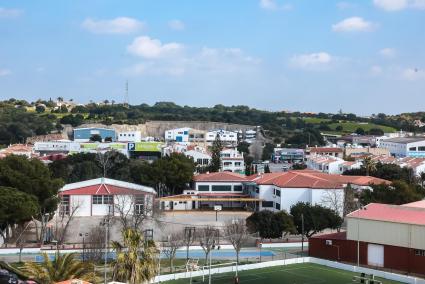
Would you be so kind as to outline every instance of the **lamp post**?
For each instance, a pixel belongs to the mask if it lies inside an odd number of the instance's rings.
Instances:
[[[357,219],[357,266],[360,267],[360,211],[362,210],[366,210],[366,207],[363,207],[359,200],[358,204]]]
[[[107,266],[108,248],[108,243],[109,227],[110,221],[109,214],[100,224],[101,226],[105,226],[105,240],[104,265],[104,284],[108,283],[107,282]]]
[[[85,237],[89,236],[88,235],[88,233],[79,233],[79,236],[82,237],[83,244],[82,253],[83,263],[85,260]]]

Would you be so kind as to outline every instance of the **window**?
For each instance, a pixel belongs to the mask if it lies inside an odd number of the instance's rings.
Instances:
[[[281,191],[279,189],[275,189],[275,195],[280,197],[281,195]]]
[[[113,204],[113,196],[111,195],[104,195],[103,198],[103,204]]]
[[[199,165],[202,165],[202,159],[197,159],[196,163]]]
[[[235,166],[241,166],[241,162],[235,162]]]
[[[203,163],[204,165],[208,165],[209,163],[209,159],[203,159]]]
[[[235,185],[234,187],[234,191],[242,191],[242,185]]]
[[[209,190],[209,185],[198,185],[198,191],[209,191],[210,189]]]
[[[409,151],[416,151],[416,147],[411,147],[410,146]]]
[[[260,193],[258,192],[260,191],[258,186],[256,186],[255,191],[256,193]]]
[[[274,206],[273,201],[262,201],[262,207],[269,208],[273,208]]]
[[[281,206],[280,208],[280,203],[275,203],[275,208],[278,210],[280,210]]]
[[[224,164],[223,162],[224,166],[231,166],[232,164],[232,162],[224,162]]]
[[[61,199],[61,203],[60,212],[61,215],[69,215],[70,213],[70,196],[68,195],[63,195]]]
[[[113,204],[113,195],[93,195],[93,199],[92,203],[95,204]]]
[[[415,255],[418,256],[425,256],[425,250],[421,250],[417,249],[416,251],[415,249]]]
[[[138,215],[140,215],[144,213],[145,197],[144,195],[136,195],[135,198],[135,213]]]
[[[419,146],[418,149],[418,151],[425,151],[425,146]]]
[[[212,187],[212,191],[231,191],[231,186],[229,185],[213,185]]]
[[[103,200],[102,195],[93,195],[93,204],[102,204]]]

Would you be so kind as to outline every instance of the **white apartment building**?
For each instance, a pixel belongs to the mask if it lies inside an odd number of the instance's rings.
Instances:
[[[217,135],[219,135],[221,141],[227,143],[237,143],[238,139],[238,134],[235,132],[223,130],[215,130],[207,132],[206,137],[206,142],[213,142],[216,138]]]
[[[389,150],[390,154],[395,157],[415,157],[419,158],[421,157],[425,157],[425,137],[419,137],[408,137],[392,138],[384,140],[380,143],[380,146]]]
[[[245,171],[245,167],[243,154],[242,154],[235,149],[233,148],[226,148],[228,149],[223,149],[220,154],[221,160],[221,170],[231,172],[242,173]]]
[[[120,142],[141,142],[142,138],[141,132],[139,131],[127,131],[125,132],[119,132],[117,135],[117,141]]]

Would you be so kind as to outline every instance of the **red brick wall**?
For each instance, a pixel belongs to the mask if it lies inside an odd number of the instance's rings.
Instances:
[[[313,238],[315,237],[309,239],[309,256],[338,261],[338,246],[339,248],[339,261],[348,262],[355,264],[357,263],[357,241],[334,239],[332,241],[332,246],[326,244],[326,239],[322,238]],[[406,248],[384,245],[384,264],[385,268],[412,273],[422,274],[425,275],[425,256],[415,256],[415,250]],[[367,265],[367,243],[360,242],[360,264]]]

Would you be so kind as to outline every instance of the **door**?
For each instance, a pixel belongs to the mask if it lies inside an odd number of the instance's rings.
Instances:
[[[368,244],[368,265],[379,267],[384,267],[384,245]]]

